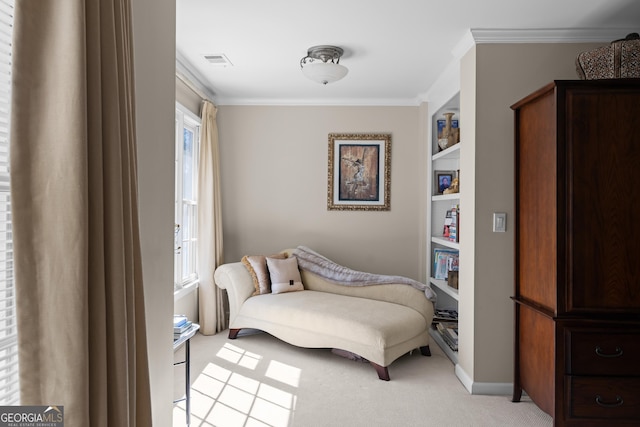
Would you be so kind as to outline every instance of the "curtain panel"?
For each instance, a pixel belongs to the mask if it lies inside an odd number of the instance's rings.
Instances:
[[[66,426],[151,426],[151,410],[137,200],[136,154],[130,0],[69,0],[47,1],[25,0],[16,2],[13,46],[11,138],[12,204],[18,318],[21,403],[27,405],[64,405]]]
[[[213,275],[215,268],[223,262],[223,247],[220,184],[218,130],[216,121],[217,109],[210,101],[203,101],[201,111],[202,126],[201,131],[200,161],[198,175],[198,266],[199,288],[199,319],[201,326],[201,333],[211,335],[226,329],[226,319],[224,307],[224,295],[222,290],[215,285]]]

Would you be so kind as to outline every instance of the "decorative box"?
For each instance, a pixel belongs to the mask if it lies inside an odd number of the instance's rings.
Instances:
[[[614,41],[608,46],[601,47],[596,49],[578,54],[576,61],[576,68],[579,78],[585,80],[611,79],[620,78],[640,78],[640,35],[637,33],[630,33],[626,38]]]

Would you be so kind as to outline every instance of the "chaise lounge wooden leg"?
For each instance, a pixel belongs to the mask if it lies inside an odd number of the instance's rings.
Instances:
[[[390,379],[388,371],[388,368],[386,367],[381,366],[375,363],[370,361],[370,363],[374,368],[377,371],[379,379],[386,381],[389,381]]]
[[[230,329],[229,332],[228,338],[231,339],[236,339],[241,329]]]
[[[431,354],[429,346],[427,345],[428,346],[424,346],[420,347],[421,354],[424,356],[431,356]]]

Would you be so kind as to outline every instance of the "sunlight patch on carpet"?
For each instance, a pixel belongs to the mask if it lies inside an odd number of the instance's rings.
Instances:
[[[231,344],[226,343],[216,354],[228,367],[228,362],[236,366],[230,369],[210,362],[192,383],[191,392],[191,425],[203,427],[215,426],[236,427],[288,427],[292,422],[295,409],[297,396],[282,388],[298,387],[301,376],[301,369],[273,360],[269,360],[264,375],[264,381],[255,378],[260,375],[256,370],[261,362],[268,362],[261,356]],[[181,402],[173,407],[173,427],[185,426],[185,403]],[[275,386],[266,382],[274,383],[274,380],[283,385]],[[254,376],[252,378],[242,374],[244,368],[246,374]]]
[[[294,387],[298,387],[300,382],[301,370],[292,366],[273,360],[271,360],[269,366],[265,375],[268,377],[289,385]]]
[[[255,369],[262,358],[262,356],[247,351],[241,348],[228,343],[227,343],[218,351],[217,356],[232,363],[234,363],[249,369]]]
[[[266,384],[261,384],[258,393],[258,397],[271,402],[280,406],[287,409],[292,410],[295,405],[295,395],[292,394]]]

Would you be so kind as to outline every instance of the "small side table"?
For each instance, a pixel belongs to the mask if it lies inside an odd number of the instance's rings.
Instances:
[[[190,340],[196,333],[200,327],[198,324],[193,323],[191,327],[181,334],[178,338],[174,338],[173,346],[174,352],[184,344],[185,344],[185,357],[183,361],[175,362],[174,366],[185,364],[185,396],[180,399],[174,400],[174,404],[184,400],[186,405],[186,427],[190,426],[190,348]]]

